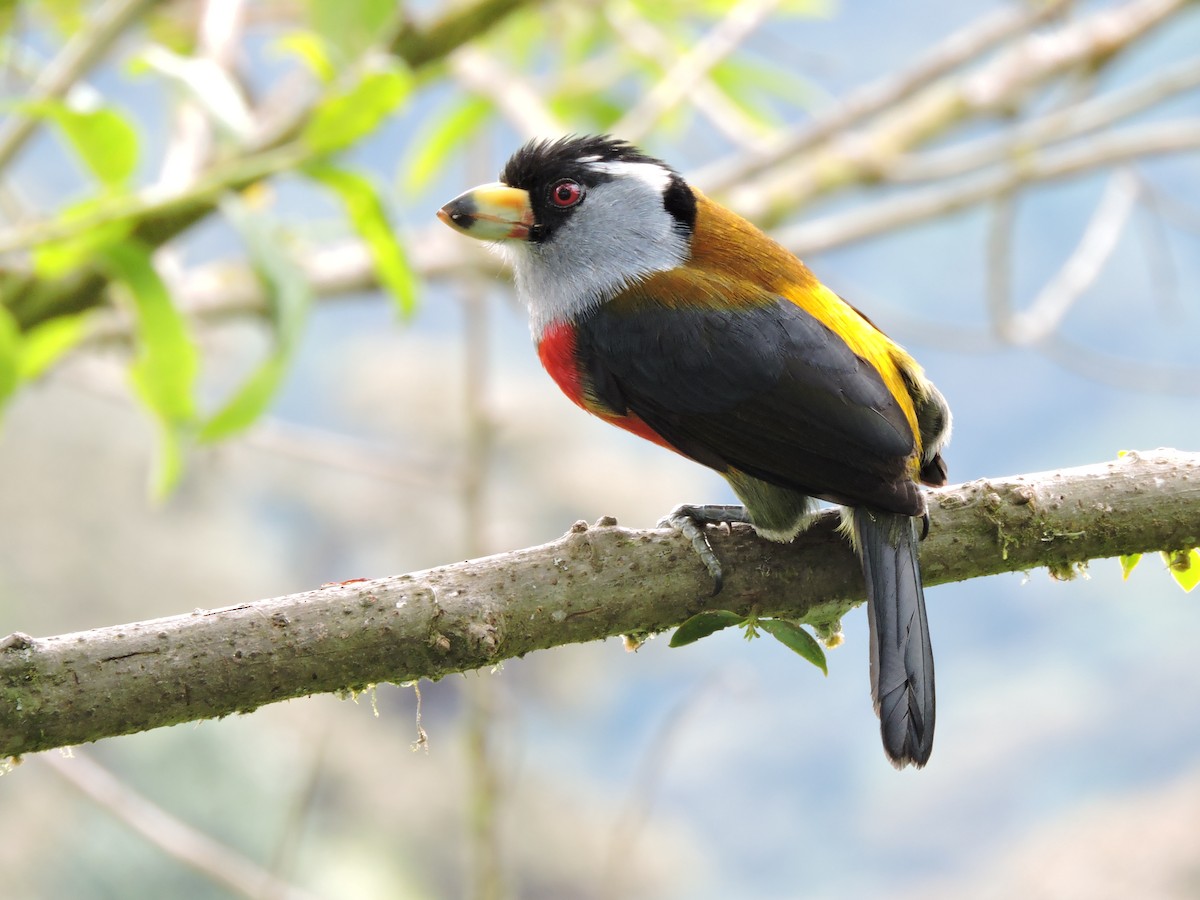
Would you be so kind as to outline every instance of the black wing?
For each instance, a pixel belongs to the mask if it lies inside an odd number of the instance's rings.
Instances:
[[[796,305],[784,299],[730,311],[701,308],[667,308],[649,299],[635,296],[602,306],[577,327],[576,350],[592,395],[616,414],[633,413],[682,453],[721,472],[734,468],[761,480],[835,502],[867,506],[917,516],[924,508],[906,467],[915,447],[911,428],[900,406],[874,367],[854,353],[833,331]]]

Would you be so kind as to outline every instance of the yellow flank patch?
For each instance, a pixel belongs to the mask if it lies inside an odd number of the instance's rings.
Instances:
[[[812,315],[841,337],[854,353],[865,360],[879,372],[888,390],[897,400],[915,437],[918,454],[920,450],[920,436],[912,397],[902,372],[902,368],[919,376],[920,368],[909,354],[869,322],[856,310],[819,281],[813,289],[798,291],[782,291],[783,296]]]

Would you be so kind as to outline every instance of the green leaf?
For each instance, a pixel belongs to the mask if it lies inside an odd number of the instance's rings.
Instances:
[[[617,122],[629,110],[627,105],[612,98],[595,92],[581,93],[570,92],[551,98],[548,105],[555,116],[565,122],[574,123],[584,123],[589,130],[603,131]]]
[[[222,210],[244,240],[256,272],[266,291],[275,332],[276,345],[273,351],[250,375],[217,412],[204,423],[199,434],[201,442],[211,442],[226,438],[253,424],[266,411],[282,383],[293,355],[300,342],[312,299],[311,289],[300,269],[284,250],[285,243],[277,228],[270,225],[265,219],[250,212],[240,200],[232,196],[221,203]]]
[[[820,669],[823,673],[828,674],[825,652],[817,640],[806,630],[794,622],[783,619],[760,619],[757,624],[763,630],[774,636],[783,644]]]
[[[286,374],[289,360],[286,354],[274,353],[255,369],[234,394],[218,411],[205,422],[199,433],[199,441],[204,442],[214,442],[241,431],[259,419],[269,406]]]
[[[0,35],[7,35],[13,28],[19,8],[18,0],[3,0],[0,4]]]
[[[1162,554],[1167,563],[1172,576],[1184,591],[1190,593],[1200,582],[1200,548],[1194,548],[1189,550]]]
[[[352,224],[367,246],[381,284],[391,293],[402,316],[409,317],[416,307],[416,277],[387,217],[378,194],[369,180],[357,174],[325,164],[314,164],[307,165],[304,170],[307,175],[335,191],[343,202]]]
[[[369,72],[348,90],[334,92],[318,105],[300,138],[315,154],[326,155],[345,149],[375,131],[380,125],[406,98],[411,88],[411,77],[399,68],[391,67]]]
[[[198,354],[190,338],[183,318],[173,304],[166,287],[153,267],[150,251],[139,243],[128,241],[103,249],[101,261],[112,278],[123,285],[133,308],[138,338],[138,351],[130,371],[131,381],[137,394],[153,416],[158,427],[158,453],[151,481],[153,495],[160,498],[169,493],[182,473],[182,438],[196,419],[194,387],[198,370]]]
[[[293,352],[300,342],[312,301],[312,291],[304,274],[285,249],[287,245],[286,235],[278,225],[252,210],[235,195],[230,195],[221,201],[220,210],[238,232],[245,243],[257,275],[262,280],[267,291],[268,306],[279,348],[288,353]]]
[[[89,11],[85,9],[86,3],[82,0],[43,0],[38,5],[40,14],[46,15],[61,36],[68,37],[79,31],[86,23],[86,16]]]
[[[308,16],[313,32],[323,37],[336,63],[344,67],[360,57],[363,52],[383,39],[386,30],[398,14],[400,7],[394,0],[308,0]]]
[[[481,128],[492,112],[492,104],[486,99],[469,94],[451,109],[436,125],[415,142],[416,152],[407,165],[404,186],[406,193],[415,193],[424,189],[451,156],[456,148],[462,145]]]
[[[1127,580],[1142,558],[1142,554],[1138,553],[1137,554],[1121,555],[1119,559],[1121,565],[1123,580]]]
[[[22,381],[29,381],[37,378],[80,342],[86,333],[86,313],[53,317],[35,326],[26,333],[21,343],[18,359],[18,373]]]
[[[0,409],[4,406],[15,390],[20,380],[19,373],[19,363],[22,338],[16,321],[6,307],[0,305]]]
[[[294,55],[304,62],[313,74],[324,83],[331,83],[336,75],[336,68],[330,58],[325,40],[318,34],[312,31],[297,31],[284,36],[274,43],[274,49]]]
[[[38,245],[33,252],[34,270],[44,278],[59,278],[84,263],[90,262],[101,256],[104,248],[127,240],[134,223],[128,219],[119,219],[86,228],[69,238]],[[103,204],[105,198],[91,198],[69,206],[59,213],[59,218],[64,221],[87,219]]]
[[[678,647],[687,645],[725,628],[737,625],[743,622],[745,617],[726,610],[703,612],[691,617],[679,626],[672,636],[669,643],[669,647]]]
[[[108,188],[120,188],[127,182],[137,165],[139,149],[137,132],[127,118],[109,107],[85,112],[73,109],[60,101],[47,100],[32,104],[21,104],[20,109],[28,114],[44,117],[54,122],[80,158],[95,177]]]

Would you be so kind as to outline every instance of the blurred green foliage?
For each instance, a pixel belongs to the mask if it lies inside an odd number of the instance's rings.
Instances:
[[[130,117],[93,91],[13,104],[14,113],[51,123],[94,186],[92,191],[42,215],[24,241],[19,223],[7,236],[30,252],[32,272],[0,271],[0,285],[15,295],[49,289],[56,303],[22,331],[8,316],[0,321],[0,402],[45,372],[86,338],[94,300],[52,292],[75,279],[103,278],[129,298],[136,324],[130,373],[135,395],[155,422],[159,445],[151,489],[160,497],[177,485],[190,443],[218,441],[247,428],[268,409],[284,379],[314,296],[300,268],[288,258],[300,246],[288,234],[304,233],[305,223],[269,226],[234,197],[263,179],[292,172],[333,192],[341,201],[349,228],[364,242],[380,283],[405,319],[417,308],[418,282],[384,197],[370,178],[342,160],[369,143],[421,93],[426,107],[447,79],[444,65],[423,66],[418,76],[388,50],[412,20],[391,0],[311,1],[291,11],[276,10],[274,55],[293,55],[318,81],[317,95],[295,114],[293,127],[267,145],[255,137],[250,109],[231,75],[200,54],[179,9],[154,9],[126,68],[130,76],[171,87],[175,104],[192,102],[203,112],[217,138],[210,168],[167,196],[138,180],[156,160],[145,159],[144,141]],[[441,40],[472,39],[504,68],[537,78],[539,98],[565,130],[602,131],[612,127],[672,66],[674,57],[737,5],[730,2],[664,3],[630,0],[608,4],[484,3],[477,15],[494,17],[495,25],[475,36],[470,11],[450,10],[428,27]],[[222,216],[239,235],[265,297],[273,348],[236,389],[211,411],[202,410],[196,395],[200,362],[190,314],[178,308],[165,282],[154,273],[153,253],[178,233],[169,216],[178,208],[182,223]],[[399,149],[398,185],[406,192],[420,191],[445,172],[480,133],[497,121],[496,95],[457,93],[433,101],[417,132]],[[712,83],[750,123],[778,124],[778,112],[763,96],[796,106],[809,96],[796,76],[736,52],[712,68]],[[84,3],[56,0],[27,21],[76,38],[89,24]],[[775,15],[823,16],[827,5],[817,2],[780,3]],[[677,132],[696,112],[689,104],[678,104],[663,115],[663,129]],[[151,222],[166,214],[166,228]]]

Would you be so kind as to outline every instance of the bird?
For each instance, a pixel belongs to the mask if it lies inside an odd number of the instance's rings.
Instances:
[[[735,506],[681,505],[666,520],[689,537],[720,589],[722,569],[704,534],[705,524],[746,521],[766,540],[789,543],[812,522],[820,500],[840,505],[842,530],[861,560],[867,594],[871,690],[886,756],[896,768],[925,766],[932,751],[935,717],[934,665],[917,552],[929,522],[922,485],[941,486],[948,476],[941,452],[950,437],[951,417],[947,403],[912,356],[813,274],[803,262],[751,223],[708,197],[665,162],[612,135],[572,135],[527,141],[506,162],[497,181],[468,190],[437,210],[439,220],[464,235],[490,243],[507,256],[542,365],[568,398],[589,413],[720,473],[742,504]]]

